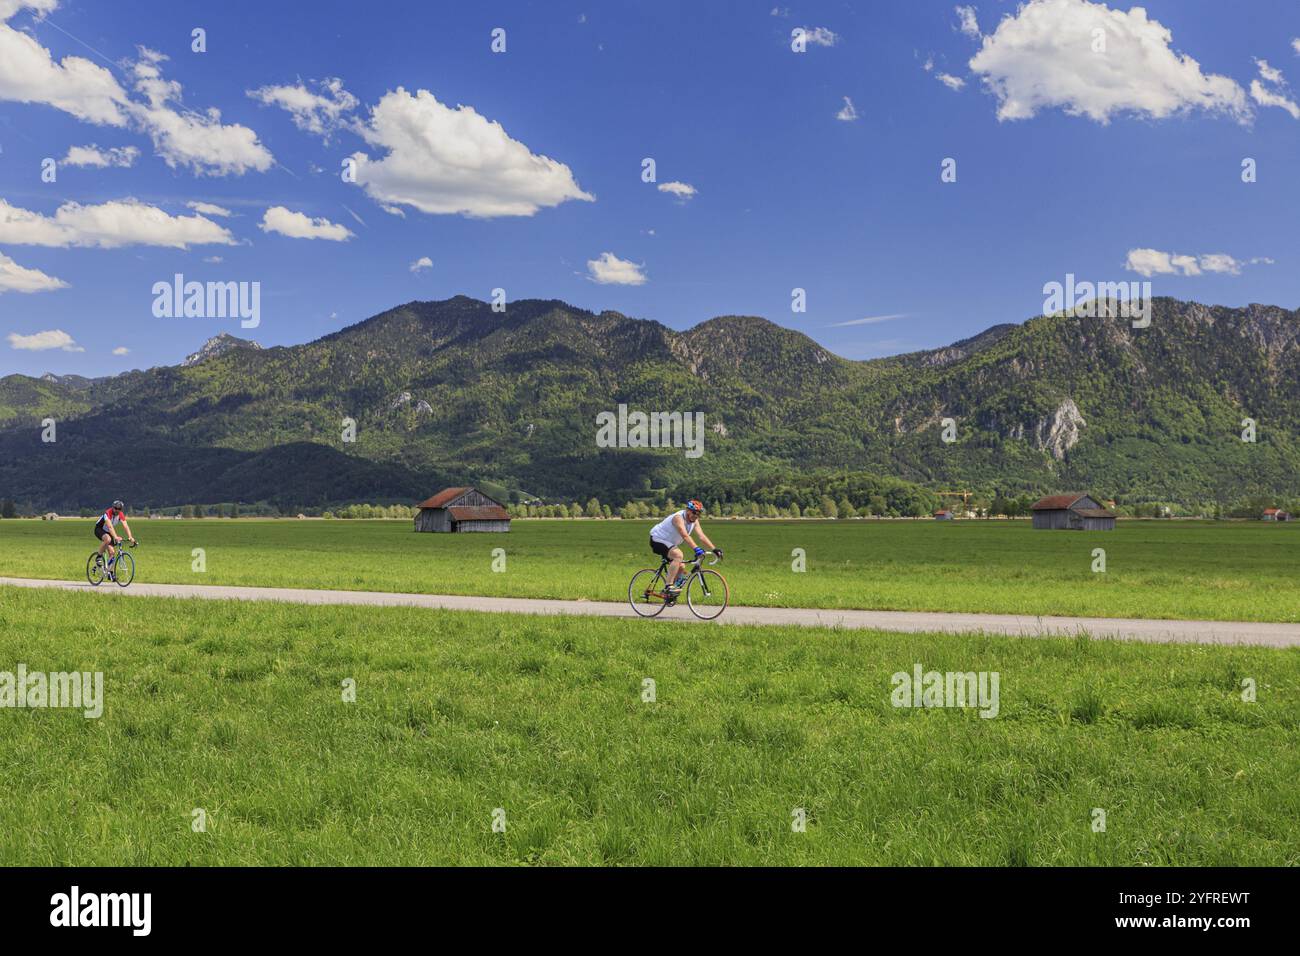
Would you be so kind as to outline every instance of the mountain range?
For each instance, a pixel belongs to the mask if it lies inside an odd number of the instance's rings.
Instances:
[[[684,331],[614,312],[593,313],[553,300],[520,300],[498,313],[486,302],[462,297],[400,305],[310,343],[265,348],[223,333],[180,364],[101,378],[10,375],[0,379],[0,494],[44,508],[99,506],[110,491],[139,505],[271,500],[286,506],[423,498],[444,485],[488,481],[533,496],[618,502],[663,488],[706,489],[711,480],[871,472],[934,488],[1013,494],[1079,488],[1122,501],[1231,501],[1247,494],[1295,494],[1300,446],[1300,313],[1262,304],[1233,309],[1158,297],[1147,329],[1120,319],[1045,316],[999,325],[947,347],[864,361],[842,359],[799,332],[753,316],[718,316]],[[679,448],[598,448],[596,416],[622,406],[647,412],[702,412],[705,454],[691,459]],[[43,420],[55,419],[55,441],[42,441]]]

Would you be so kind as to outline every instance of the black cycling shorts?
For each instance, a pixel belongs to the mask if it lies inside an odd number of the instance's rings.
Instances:
[[[105,528],[105,523],[101,521],[96,523],[94,530],[94,535],[96,539],[102,541],[103,534],[108,533],[111,537],[116,538],[117,536],[115,533]]]
[[[669,558],[670,546],[664,544],[651,538],[650,543],[651,548],[654,553],[664,558]]]

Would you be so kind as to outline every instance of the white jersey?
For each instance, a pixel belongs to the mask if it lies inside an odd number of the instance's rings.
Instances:
[[[688,520],[686,516],[688,512],[684,509],[671,514],[653,527],[651,531],[651,539],[672,548],[681,543],[683,537],[676,528],[674,520],[678,515],[682,516],[688,535],[694,531],[696,523]]]

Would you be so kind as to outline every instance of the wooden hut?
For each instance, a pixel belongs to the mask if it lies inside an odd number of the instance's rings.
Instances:
[[[419,511],[414,520],[414,531],[421,532],[508,532],[510,528],[510,516],[503,505],[472,487],[454,487],[445,489],[418,505]]]
[[[1116,517],[1115,513],[1105,508],[1093,497],[1085,494],[1071,493],[1044,497],[1032,505],[1032,528],[1039,529],[1087,530],[1114,530]]]

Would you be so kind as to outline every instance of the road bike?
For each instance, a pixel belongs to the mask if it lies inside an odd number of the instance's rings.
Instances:
[[[110,580],[122,587],[126,587],[134,580],[135,564],[133,556],[126,549],[127,545],[120,539],[115,543],[116,555],[110,568],[104,555],[97,551],[91,553],[87,562],[87,577],[90,584],[96,587],[105,580]],[[133,543],[129,547],[136,547]]]
[[[674,596],[666,592],[669,558],[663,557],[658,569],[644,568],[633,574],[628,587],[628,600],[634,611],[641,617],[655,617],[685,595],[688,608],[698,618],[705,620],[715,619],[726,609],[729,599],[729,590],[726,580],[719,572],[701,566],[705,555],[697,555],[687,560],[682,572],[686,579],[684,587]],[[710,564],[715,566],[721,558],[715,554]]]

